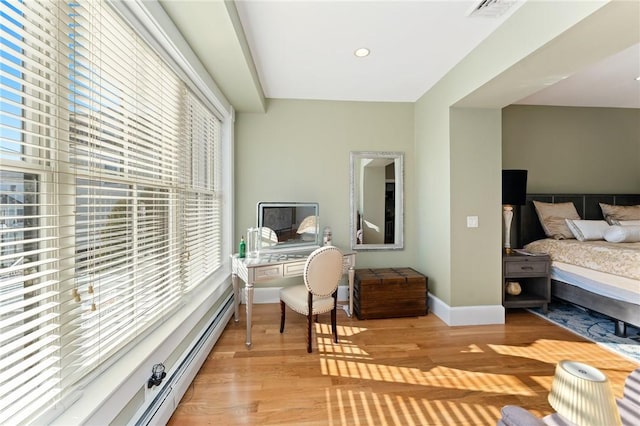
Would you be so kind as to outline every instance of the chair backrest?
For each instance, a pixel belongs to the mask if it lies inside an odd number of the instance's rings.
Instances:
[[[323,246],[313,251],[309,256],[306,262],[303,275],[305,284],[307,288],[313,295],[320,296],[329,296],[335,291],[339,284],[343,273],[343,256],[341,251],[337,248],[333,246]]]

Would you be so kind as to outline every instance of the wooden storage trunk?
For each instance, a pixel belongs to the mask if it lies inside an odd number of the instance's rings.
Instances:
[[[354,311],[358,319],[390,318],[395,317],[420,316],[427,314],[427,294],[428,290],[427,277],[410,268],[385,268],[383,269],[356,269],[354,287]]]

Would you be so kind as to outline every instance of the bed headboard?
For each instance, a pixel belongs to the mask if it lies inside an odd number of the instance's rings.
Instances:
[[[603,217],[599,203],[603,203],[615,205],[640,205],[640,194],[528,194],[526,200],[526,204],[521,207],[521,213],[519,231],[520,241],[522,246],[534,240],[546,238],[533,204],[533,200],[552,203],[573,202],[580,217],[587,220],[602,220]]]

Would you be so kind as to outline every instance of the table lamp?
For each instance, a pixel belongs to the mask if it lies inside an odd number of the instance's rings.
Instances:
[[[513,217],[513,206],[526,204],[527,170],[502,170],[502,196],[504,227],[504,248],[507,253],[511,252],[511,225]]]
[[[581,426],[613,426],[622,425],[614,395],[607,378],[601,371],[594,367],[578,362],[567,360],[562,360],[557,364],[548,399],[549,403],[563,418]]]

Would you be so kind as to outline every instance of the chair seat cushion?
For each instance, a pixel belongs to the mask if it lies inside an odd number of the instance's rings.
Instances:
[[[294,311],[304,315],[308,315],[308,290],[304,284],[282,288],[280,291],[280,300],[281,300]],[[332,296],[323,297],[313,296],[313,310],[312,314],[319,314],[331,311],[334,305],[334,300]]]

